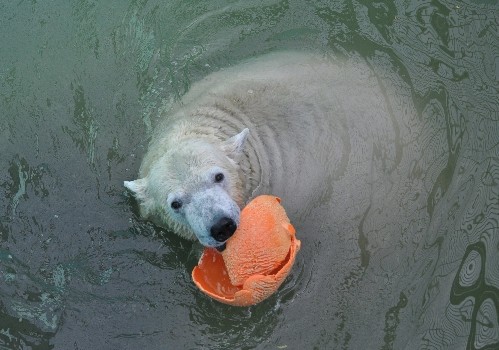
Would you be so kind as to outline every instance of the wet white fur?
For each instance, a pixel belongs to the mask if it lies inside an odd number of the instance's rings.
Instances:
[[[210,137],[199,138],[199,135],[192,135],[185,128],[187,124],[180,123],[173,133],[169,133],[171,145],[162,155],[157,152],[149,152],[148,155],[156,157],[147,176],[134,181],[125,181],[124,185],[133,192],[140,205],[142,216],[150,218],[158,224],[169,228],[183,237],[190,239],[197,239],[205,246],[215,246],[220,245],[210,235],[210,229],[221,217],[228,217],[239,223],[240,208],[244,202],[242,195],[237,189],[241,186],[241,180],[238,173],[238,161],[242,154],[242,149],[249,132],[246,128],[240,133],[223,141]],[[182,207],[178,210],[173,210],[170,205],[174,201],[182,202]],[[218,183],[213,180],[218,173],[224,173],[224,180]]]
[[[217,245],[209,236],[209,226],[223,213],[238,220],[239,208],[256,195],[266,193],[283,197],[289,215],[294,219],[306,214],[317,201],[317,194],[322,195],[327,182],[344,170],[348,145],[341,133],[352,120],[370,117],[369,113],[375,113],[384,100],[380,93],[373,93],[375,83],[369,70],[355,64],[333,63],[317,55],[289,52],[269,55],[235,67],[212,74],[194,85],[174,110],[161,116],[162,121],[157,127],[141,166],[138,180],[125,182],[125,186],[134,194],[140,205],[141,215],[189,239],[197,238],[205,245]],[[183,212],[175,213],[170,206],[173,197],[184,200]],[[226,176],[223,184],[214,184],[210,176],[220,169]]]

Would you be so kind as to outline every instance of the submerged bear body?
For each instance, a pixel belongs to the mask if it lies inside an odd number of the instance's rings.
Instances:
[[[331,200],[333,182],[357,170],[360,177],[351,179],[351,196],[364,189],[375,151],[387,160],[380,171],[389,174],[400,162],[400,153],[397,149],[401,131],[392,111],[391,88],[383,85],[366,63],[359,59],[348,62],[334,62],[320,55],[291,52],[285,52],[266,56],[212,74],[195,84],[171,112],[162,116],[162,120],[155,130],[137,180],[125,182],[125,186],[133,192],[140,205],[142,215],[188,239],[198,239],[204,246],[221,247],[237,226],[240,209],[252,198],[261,194],[271,194],[281,197],[292,222],[299,222],[308,216],[314,208]],[[408,125],[413,117],[411,104],[406,119]]]

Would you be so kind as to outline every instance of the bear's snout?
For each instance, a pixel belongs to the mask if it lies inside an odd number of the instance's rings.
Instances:
[[[223,217],[211,227],[210,232],[211,236],[218,242],[224,242],[233,235],[237,228],[237,225],[233,219],[227,217]]]

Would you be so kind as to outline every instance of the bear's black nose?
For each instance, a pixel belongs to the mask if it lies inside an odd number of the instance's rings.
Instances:
[[[232,236],[235,231],[236,231],[237,227],[236,223],[232,219],[227,217],[223,217],[216,223],[211,227],[210,231],[211,235],[215,240],[219,242],[223,242]]]

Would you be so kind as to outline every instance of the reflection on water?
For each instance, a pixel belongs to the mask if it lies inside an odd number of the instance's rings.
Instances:
[[[7,349],[90,348],[123,349],[197,348],[438,349],[452,348],[493,349],[499,347],[499,139],[497,5],[491,1],[306,1],[135,1],[107,4],[89,0],[41,2],[4,2],[0,8],[0,143],[0,346]],[[191,244],[138,219],[136,204],[123,190],[122,181],[134,178],[158,113],[187,91],[192,82],[209,73],[265,52],[295,48],[311,49],[339,58],[364,57],[379,84],[395,84],[396,92],[385,96],[389,106],[387,124],[364,125],[366,131],[378,136],[369,143],[359,137],[364,131],[347,126],[349,155],[321,196],[322,203],[302,222],[295,223],[303,246],[292,274],[277,294],[254,308],[235,308],[213,302],[197,291],[189,276],[196,259]],[[322,219],[327,215],[335,217],[332,224]]]
[[[480,349],[489,346],[498,345],[495,341],[499,337],[499,333],[497,327],[497,320],[499,315],[497,311],[499,308],[496,304],[499,299],[499,289],[494,286],[488,285],[486,281],[485,274],[486,246],[482,240],[476,243],[469,245],[457,274],[452,285],[450,302],[455,307],[449,308],[453,313],[449,313],[452,323],[461,327],[467,327],[463,324],[465,320],[471,321],[468,340],[467,347]]]

